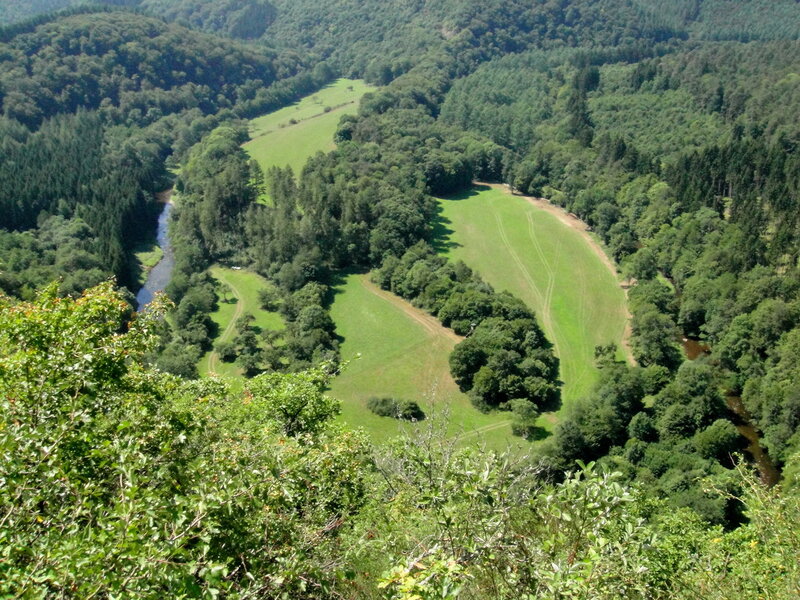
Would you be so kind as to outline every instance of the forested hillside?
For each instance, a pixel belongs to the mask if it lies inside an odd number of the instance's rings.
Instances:
[[[164,159],[173,154],[173,162],[218,123],[279,106],[326,81],[324,72],[314,75],[299,54],[248,48],[152,19],[121,12],[89,12],[47,22],[0,44],[0,83],[2,147],[5,159],[0,166],[0,203],[3,227],[9,231],[31,230],[50,215],[85,221],[95,239],[92,268],[116,275],[123,285],[136,280],[129,267],[131,247],[149,228],[156,209],[153,194],[169,185]],[[4,268],[4,289],[13,293],[47,282],[53,273],[39,268],[50,261],[44,254],[25,251],[26,244],[12,235],[6,243],[17,249]],[[98,282],[95,274],[79,288]]]
[[[548,451],[565,467],[573,458],[594,459],[609,454],[611,463],[640,479],[652,482],[673,501],[700,506],[705,502],[691,490],[692,473],[713,472],[713,462],[741,445],[723,398],[744,395],[744,405],[764,434],[762,442],[778,466],[796,451],[798,422],[793,400],[771,374],[792,343],[797,324],[798,162],[795,112],[785,109],[796,104],[800,49],[795,41],[758,44],[712,44],[630,64],[614,52],[552,54],[538,52],[497,60],[454,85],[442,108],[442,121],[481,132],[516,152],[506,175],[521,192],[548,197],[587,220],[637,284],[629,293],[633,316],[633,349],[644,370],[609,364],[603,368],[605,382],[576,414],[560,426]],[[678,336],[700,337],[711,347],[710,357],[697,363],[683,363]],[[722,507],[701,509],[723,519]]]
[[[8,0],[0,6],[0,25],[9,25],[65,9],[99,5],[103,4],[133,9],[196,29],[216,33],[230,37],[244,39],[252,39],[261,36],[275,17],[276,9],[266,0],[103,0],[92,2],[88,0]]]
[[[47,15],[61,4],[8,5],[0,17],[8,22],[39,14],[0,32],[0,483],[0,595],[13,597],[448,598],[795,598],[799,592],[800,450],[800,197],[800,3],[748,0],[407,1],[124,0]],[[512,192],[544,198],[587,222],[627,281],[634,365],[622,362],[613,343],[595,347],[597,385],[560,412],[559,358],[535,311],[507,291],[493,289],[475,268],[446,259],[445,223],[434,197],[467,192],[476,180],[508,184]],[[449,437],[437,417],[409,425],[398,439],[381,446],[333,423],[340,404],[323,393],[339,369],[340,338],[329,310],[335,281],[354,271],[431,315],[460,339],[448,360],[454,380],[478,410],[507,414],[523,449],[497,455],[481,448],[477,438]],[[246,154],[247,119],[286,105],[343,75],[362,76],[379,87],[338,123],[335,150],[314,155],[300,172],[275,168],[266,173]],[[211,348],[219,289],[207,269],[215,263],[256,272],[269,282],[259,301],[286,324],[280,332],[259,332],[246,317],[235,324],[244,373],[240,379],[197,378],[197,360]],[[157,192],[169,186],[177,198],[170,229],[176,263],[166,297],[138,315],[131,305],[131,251],[155,224]],[[389,397],[373,404],[386,413],[409,406]],[[544,411],[552,413],[551,433],[536,425]]]

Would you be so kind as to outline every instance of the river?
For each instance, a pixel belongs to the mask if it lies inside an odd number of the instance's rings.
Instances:
[[[144,286],[139,291],[136,297],[137,303],[137,310],[141,311],[152,301],[156,293],[164,290],[169,283],[174,265],[174,253],[168,237],[168,229],[170,216],[174,205],[170,200],[172,189],[159,194],[159,200],[164,201],[164,207],[158,219],[157,232],[157,243],[163,252],[163,257],[150,271]]]
[[[736,417],[735,422],[737,430],[748,442],[747,451],[753,459],[758,469],[760,478],[763,484],[771,487],[780,481],[780,474],[769,456],[760,444],[759,432],[753,424],[749,415],[740,397],[729,394],[726,397],[726,403],[729,409]],[[689,360],[693,361],[710,353],[710,346],[699,340],[683,337],[682,342],[684,353]]]

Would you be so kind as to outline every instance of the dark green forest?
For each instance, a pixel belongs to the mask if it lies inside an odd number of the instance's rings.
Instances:
[[[0,172],[0,595],[11,597],[472,598],[793,598],[800,594],[800,467],[800,40],[800,3],[786,0],[552,0],[546,1],[378,0],[121,0],[95,4],[53,0],[0,6]],[[614,345],[594,349],[600,382],[540,441],[535,418],[559,406],[558,359],[531,309],[509,293],[498,293],[468,266],[441,258],[435,197],[464,191],[476,181],[505,182],[516,193],[546,198],[587,222],[627,280],[635,365],[620,362]],[[525,451],[498,453],[454,442],[435,418],[383,447],[337,424],[338,404],[324,392],[339,367],[339,339],[328,309],[336,276],[354,270],[372,270],[375,283],[425,310],[464,338],[449,357],[452,376],[479,411],[509,410]],[[380,87],[338,124],[335,151],[316,154],[298,174],[278,168],[264,174],[240,146],[248,137],[246,119],[286,105],[340,76],[362,77]],[[197,359],[210,348],[215,326],[209,315],[219,302],[207,267],[215,263],[247,266],[275,286],[262,303],[283,316],[286,331],[261,340],[244,318],[232,348],[247,376],[238,384],[197,376]],[[180,196],[170,228],[176,263],[166,295],[149,310],[135,314],[133,249],[152,232],[159,209],[156,194],[172,186]],[[391,399],[375,399],[373,410],[391,412]],[[700,354],[687,358],[682,341],[693,341]]]

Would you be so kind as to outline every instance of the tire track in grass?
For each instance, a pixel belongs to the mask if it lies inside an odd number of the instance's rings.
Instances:
[[[533,206],[549,213],[554,216],[563,224],[576,232],[583,238],[587,245],[600,260],[614,277],[618,280],[618,274],[616,265],[594,237],[589,234],[589,227],[581,220],[562,208],[544,199],[527,196],[520,196]],[[631,348],[630,339],[632,334],[631,327],[631,316],[626,303],[625,312],[626,325],[622,334],[622,345],[623,353],[629,364],[636,365]],[[501,189],[510,195],[517,195],[509,189],[506,185],[478,182],[494,189]]]
[[[489,424],[464,433],[456,437],[455,439],[460,442],[480,435],[488,432],[503,428],[510,425],[512,421],[510,420],[506,420],[500,422]]]
[[[548,276],[548,283],[545,293],[542,311],[551,325],[553,338],[557,337],[557,329],[560,332],[557,321],[552,318],[552,299],[555,286],[556,277],[555,272],[546,257],[535,231],[534,221],[532,213],[526,212],[529,228],[529,234],[534,247]],[[558,256],[561,246],[560,238],[558,244],[556,251],[556,257]]]
[[[540,305],[544,305],[544,296],[526,267],[518,255],[513,248],[508,238],[503,224],[499,215],[496,211],[494,214],[500,235],[502,241],[518,268],[521,274],[538,299]]]
[[[558,320],[553,313],[552,301],[556,284],[556,271],[544,251],[536,233],[535,222],[532,212],[526,212],[529,228],[529,234],[531,241],[548,277],[548,283],[542,310],[544,320],[548,323],[554,347],[561,364],[562,374],[565,380],[578,381],[583,378],[573,361],[564,361],[561,351],[561,342],[568,342],[567,338]],[[563,240],[559,236],[552,261],[559,261]]]
[[[549,213],[555,217],[566,226],[575,231],[583,238],[587,245],[605,266],[614,278],[618,280],[618,274],[616,265],[599,243],[589,232],[589,228],[586,223],[562,208],[544,199],[516,194],[506,185],[502,184],[481,182],[477,184],[504,191],[510,195],[516,195],[524,199],[533,206]],[[626,303],[625,310],[626,324],[622,333],[621,341],[623,353],[629,364],[634,365],[636,364],[632,351],[630,341],[632,333],[631,326],[631,316]],[[621,283],[619,287],[625,287]]]
[[[560,339],[567,341],[562,328],[559,324],[559,320],[552,316],[552,300],[555,283],[556,272],[544,258],[544,254],[540,244],[535,234],[534,221],[532,213],[528,213],[529,226],[532,238],[551,278],[549,283],[547,303],[547,310],[551,317],[554,328],[553,335],[555,340]],[[564,379],[569,381],[575,385],[582,383],[586,378],[587,374],[586,370],[579,367],[577,362],[570,360],[561,363],[564,371]],[[578,313],[580,317],[580,322],[587,323],[586,308],[586,297],[587,291],[586,278],[577,274],[580,281],[580,293],[578,299]],[[587,337],[583,335],[580,339],[580,346],[587,355],[592,354]],[[563,244],[563,238],[559,237],[553,259],[557,262],[561,256],[561,251]]]
[[[529,223],[529,234],[533,246],[548,277],[548,282],[544,295],[540,292],[530,272],[509,245],[509,251],[514,253],[519,268],[524,271],[524,274],[530,286],[535,288],[540,299],[541,307],[538,312],[541,316],[541,321],[546,334],[552,338],[554,347],[557,355],[561,356],[557,323],[553,320],[550,308],[550,300],[552,297],[552,289],[554,286],[555,276],[535,235],[532,222],[532,217],[528,212],[527,216]],[[499,224],[500,222],[499,215],[495,214]],[[508,244],[508,240],[504,236],[504,243]]]
[[[542,311],[549,314],[551,303],[553,290],[555,282],[555,275],[545,255],[537,236],[535,232],[534,222],[532,214],[526,211],[526,216],[528,221],[530,238],[533,246],[540,259],[548,278],[548,282],[544,297],[543,306]]]
[[[226,328],[217,340],[217,344],[227,342],[235,329],[236,322],[242,315],[244,311],[244,304],[240,291],[228,280],[224,276],[221,270],[217,272],[216,278],[224,285],[229,287],[237,301],[236,307],[233,315]],[[219,361],[219,356],[216,350],[212,348],[207,361],[207,373],[215,372],[216,367]]]

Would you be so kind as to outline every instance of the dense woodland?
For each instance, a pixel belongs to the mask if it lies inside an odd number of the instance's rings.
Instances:
[[[521,2],[290,0],[124,0],[97,8],[70,2],[9,3],[0,17],[0,154],[0,482],[0,592],[13,597],[175,597],[418,598],[794,598],[800,591],[798,518],[800,514],[800,268],[799,177],[800,5],[793,1],[631,0]],[[323,390],[338,367],[338,338],[328,310],[331,284],[344,269],[372,269],[375,283],[423,308],[464,338],[449,358],[453,377],[479,410],[511,410],[515,434],[536,440],[536,418],[559,404],[558,360],[531,310],[515,297],[494,291],[476,272],[439,256],[435,197],[467,189],[475,179],[508,183],[516,193],[546,197],[589,223],[628,280],[635,366],[620,361],[614,345],[596,348],[599,382],[531,452],[500,455],[454,444],[434,418],[397,443],[381,448],[331,422],[339,407]],[[340,75],[360,76],[382,86],[337,127],[335,151],[313,157],[300,173],[277,169],[264,174],[240,146],[247,138],[245,119],[286,104]],[[273,282],[263,304],[282,313],[286,331],[260,338],[243,318],[232,346],[219,351],[244,367],[243,387],[197,377],[196,363],[211,344],[216,291],[206,268],[215,262],[248,266]],[[177,261],[166,303],[135,316],[130,303],[136,277],[130,255],[156,219],[155,193],[173,184],[179,197],[171,230]],[[751,421],[781,482],[770,489],[744,449],[743,421]],[[706,353],[688,361],[680,346],[682,336],[701,341]]]

